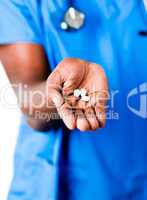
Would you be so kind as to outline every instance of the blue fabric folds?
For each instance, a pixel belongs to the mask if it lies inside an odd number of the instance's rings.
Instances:
[[[140,30],[147,30],[146,12],[142,0],[106,0],[98,1],[94,0],[85,2],[85,1],[72,0],[73,6],[85,13],[85,22],[83,27],[76,31],[65,31],[60,28],[60,24],[64,17],[65,12],[68,8],[68,1],[40,0],[0,0],[0,44],[13,44],[21,42],[37,43],[44,47],[48,57],[51,69],[52,71],[62,59],[68,57],[76,57],[100,64],[104,69],[108,79],[111,95],[115,96],[113,102],[109,102],[109,106],[107,120],[107,124],[104,129],[82,133],[78,129],[70,132],[63,126],[58,129],[51,128],[48,133],[38,132],[30,128],[23,118],[20,128],[20,132],[16,148],[14,168],[14,175],[8,198],[8,200],[110,200],[147,200],[147,124],[146,102],[147,84],[147,38],[138,34]]]

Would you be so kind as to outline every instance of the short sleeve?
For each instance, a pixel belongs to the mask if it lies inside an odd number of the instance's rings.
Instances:
[[[8,44],[22,42],[29,42],[42,44],[41,35],[41,31],[39,25],[39,24],[36,19],[37,19],[37,13],[32,9],[27,7],[29,6],[25,4],[27,2],[24,0],[0,0],[0,44]],[[35,0],[33,1],[36,2]]]

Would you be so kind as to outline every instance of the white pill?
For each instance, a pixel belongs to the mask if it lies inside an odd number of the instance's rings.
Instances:
[[[79,91],[81,91],[81,96],[83,97],[84,95],[85,97],[87,92],[86,89],[83,88]]]
[[[74,89],[74,96],[76,97],[80,97],[81,93],[80,89],[76,89],[75,91]]]
[[[82,96],[81,100],[87,102],[91,99],[90,98],[89,96]]]

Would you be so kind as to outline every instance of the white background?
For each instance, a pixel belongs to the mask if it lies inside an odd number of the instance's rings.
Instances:
[[[20,112],[18,108],[8,108],[8,106],[5,101],[4,98],[8,101],[7,104],[10,102],[16,103],[16,98],[12,90],[8,89],[6,94],[6,89],[4,89],[9,83],[7,77],[1,64],[0,65],[0,200],[6,200],[12,177],[13,171],[13,160],[14,150],[18,133],[18,129],[20,116]]]

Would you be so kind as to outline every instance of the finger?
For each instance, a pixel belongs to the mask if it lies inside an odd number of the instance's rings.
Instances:
[[[82,81],[84,76],[85,76],[85,73],[87,62],[80,60],[81,59],[66,58],[66,59],[59,63],[57,68],[59,69],[61,75],[62,83],[64,83],[63,88],[63,90],[69,94],[69,93],[73,92],[74,89],[78,88],[78,87]]]
[[[64,99],[60,92],[56,89],[52,88],[53,89],[50,88],[49,92],[49,96],[51,99],[56,108],[57,109],[61,107],[64,103]]]
[[[106,122],[106,112],[105,108],[99,107],[98,104],[95,106],[95,111],[97,118],[98,119],[100,128],[103,128],[105,126]]]
[[[89,67],[95,71],[96,68],[97,70],[96,74],[97,73],[98,74],[96,82],[96,84],[91,86],[93,87],[89,90],[92,92],[99,91],[108,91],[108,83],[106,75],[104,69],[100,66],[95,63],[89,63]]]
[[[71,108],[68,104],[64,102],[63,96],[56,90],[53,89],[50,94],[53,102],[56,108],[58,113],[67,127],[67,128],[71,129],[71,130],[75,128],[76,124],[76,120]]]
[[[65,95],[69,95],[73,94],[74,89],[77,87],[76,80],[72,79],[71,79],[67,81],[66,81],[63,86],[63,94]]]
[[[76,113],[77,120],[76,123],[78,129],[82,131],[85,131],[90,129],[90,126],[85,116],[85,115],[82,110],[77,110]]]
[[[92,130],[97,130],[95,129],[99,128],[99,124],[98,120],[96,116],[96,114],[93,108],[91,107],[90,107],[86,109],[85,113],[87,120],[89,123]]]
[[[95,107],[97,105],[100,107],[105,107],[108,99],[108,92],[106,91],[97,91],[90,94],[90,100],[88,104],[89,108],[91,106]]]
[[[67,103],[64,103],[62,106],[57,109],[58,112],[63,121],[67,127],[68,128],[71,130],[73,130],[76,126],[76,119],[72,109]]]

